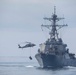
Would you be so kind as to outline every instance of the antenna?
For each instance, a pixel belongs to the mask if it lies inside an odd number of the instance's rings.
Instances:
[[[56,12],[56,6],[54,6],[54,13],[51,18],[49,18],[45,17],[44,20],[48,20],[52,22],[52,24],[50,25],[43,25],[43,24],[40,26],[45,27],[51,30],[49,34],[50,34],[50,38],[53,38],[58,39],[58,34],[57,30],[58,30],[63,27],[66,26],[67,26],[67,24],[65,25],[66,24],[60,25],[59,26],[56,22],[61,20],[65,18],[61,18],[57,17]]]
[[[54,14],[56,14],[56,6],[54,6]]]

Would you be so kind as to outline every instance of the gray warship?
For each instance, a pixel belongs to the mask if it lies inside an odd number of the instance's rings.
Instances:
[[[54,13],[53,13],[51,18],[49,18],[45,17],[44,20],[49,20],[51,23],[51,25],[43,25],[43,24],[40,26],[45,27],[49,29],[50,29],[49,36],[50,34],[50,38],[48,38],[43,44],[42,42],[39,46],[41,47],[38,49],[38,52],[35,56],[35,57],[37,60],[40,66],[40,67],[44,68],[51,67],[61,67],[68,66],[72,66],[76,67],[76,59],[75,54],[69,52],[69,49],[67,48],[67,44],[64,44],[62,38],[59,38],[59,35],[58,30],[62,28],[63,27],[67,26],[67,24],[59,25],[56,23],[59,21],[65,18],[61,18],[57,17],[56,12],[56,7],[54,7]]]

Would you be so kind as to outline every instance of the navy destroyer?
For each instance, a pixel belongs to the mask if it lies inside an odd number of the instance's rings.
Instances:
[[[40,26],[45,27],[49,29],[50,29],[49,36],[50,34],[50,38],[46,40],[46,42],[40,44],[40,49],[39,47],[38,52],[35,56],[35,57],[37,60],[39,64],[42,68],[53,67],[58,67],[71,66],[75,66],[76,68],[76,61],[75,54],[69,52],[69,49],[67,48],[67,44],[64,44],[62,38],[59,38],[59,35],[58,30],[65,26],[67,26],[67,24],[59,25],[56,23],[59,21],[65,18],[59,18],[56,14],[56,7],[54,7],[54,13],[53,13],[51,18],[49,18],[45,17],[44,20],[49,20],[51,23],[51,25],[43,25],[43,24]]]

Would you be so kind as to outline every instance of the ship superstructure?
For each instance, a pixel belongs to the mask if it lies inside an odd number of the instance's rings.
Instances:
[[[58,30],[63,27],[66,26],[67,26],[67,24],[65,25],[66,24],[60,25],[58,25],[57,22],[65,18],[61,18],[57,17],[56,12],[56,7],[54,7],[54,13],[53,13],[51,18],[49,18],[45,17],[44,20],[47,20],[51,22],[51,25],[43,25],[43,24],[40,26],[45,27],[49,29],[50,29],[49,36],[50,34],[50,38],[46,40],[46,42],[45,43],[41,43],[40,45],[40,49],[39,47],[38,52],[35,56],[41,67],[56,67],[71,66],[76,66],[76,61],[75,54],[69,53],[69,49],[67,48],[67,44],[64,44],[62,39],[58,37],[60,36],[59,35]]]

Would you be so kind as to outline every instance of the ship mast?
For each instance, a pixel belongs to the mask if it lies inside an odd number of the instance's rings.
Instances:
[[[48,20],[52,22],[51,25],[43,25],[43,24],[40,26],[45,27],[49,29],[50,29],[50,34],[49,32],[50,38],[50,39],[55,38],[53,39],[58,39],[58,34],[57,30],[65,26],[67,26],[67,24],[65,25],[66,24],[60,25],[58,25],[55,23],[65,18],[58,18],[56,14],[56,6],[54,6],[54,13],[51,18],[49,18],[45,17],[44,20]]]

